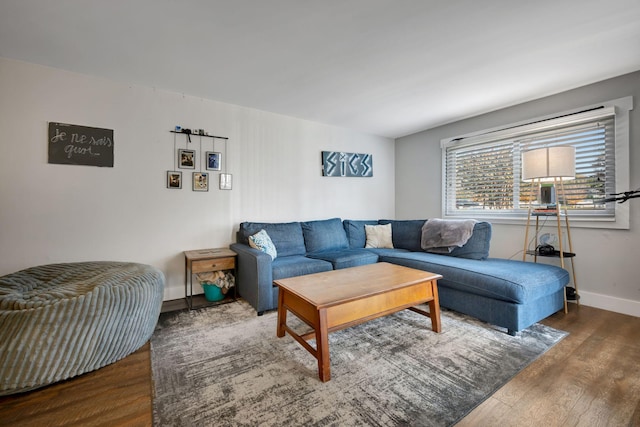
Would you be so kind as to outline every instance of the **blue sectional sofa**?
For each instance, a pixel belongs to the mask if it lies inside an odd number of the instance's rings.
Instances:
[[[444,277],[438,281],[440,305],[507,329],[511,335],[560,310],[564,305],[564,287],[569,283],[569,272],[556,266],[511,260],[488,258],[491,235],[491,224],[487,222],[476,222],[471,237],[465,244],[446,254],[437,254],[424,251],[421,246],[422,228],[426,220],[344,220],[333,218],[319,221],[276,223],[242,222],[237,233],[237,242],[230,246],[238,255],[236,282],[239,294],[256,309],[259,315],[265,311],[277,308],[278,288],[273,285],[273,280],[379,262],[387,262],[440,274]],[[366,238],[365,225],[380,225],[391,224],[393,248],[365,248]],[[277,252],[275,259],[270,255],[249,245],[249,237],[265,229]]]

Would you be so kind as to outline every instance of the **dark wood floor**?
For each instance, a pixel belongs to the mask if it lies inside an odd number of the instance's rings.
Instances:
[[[570,332],[569,336],[521,372],[460,422],[458,426],[605,426],[640,426],[640,318],[632,317],[584,306],[570,305],[570,314],[558,313],[543,321],[547,325]],[[146,426],[152,424],[152,388],[150,368],[150,350],[148,345],[119,362],[83,376],[28,393],[0,398],[0,426]]]

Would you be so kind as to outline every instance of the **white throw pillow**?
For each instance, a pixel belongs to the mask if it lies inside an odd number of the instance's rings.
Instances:
[[[263,229],[257,233],[253,235],[248,238],[250,246],[268,254],[271,256],[272,260],[277,257],[277,251],[270,237],[266,231]]]
[[[393,248],[392,237],[392,231],[391,224],[387,224],[383,225],[365,225],[366,241],[365,248]]]

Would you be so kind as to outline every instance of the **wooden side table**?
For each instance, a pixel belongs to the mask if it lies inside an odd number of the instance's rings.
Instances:
[[[230,270],[234,270],[234,276],[236,276],[236,262],[237,254],[232,250],[225,248],[215,248],[213,249],[207,249],[184,251],[185,261],[185,298],[189,310],[193,309],[193,274],[198,273]],[[232,301],[236,299],[236,285],[233,288],[233,296],[230,298],[226,297],[222,301],[209,303],[201,306],[220,304],[218,303]]]

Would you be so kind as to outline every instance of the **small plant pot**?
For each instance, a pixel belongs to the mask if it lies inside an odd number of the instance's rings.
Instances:
[[[222,292],[221,288],[215,285],[211,284],[202,284],[204,291],[206,300],[212,302],[221,301],[226,296]]]

